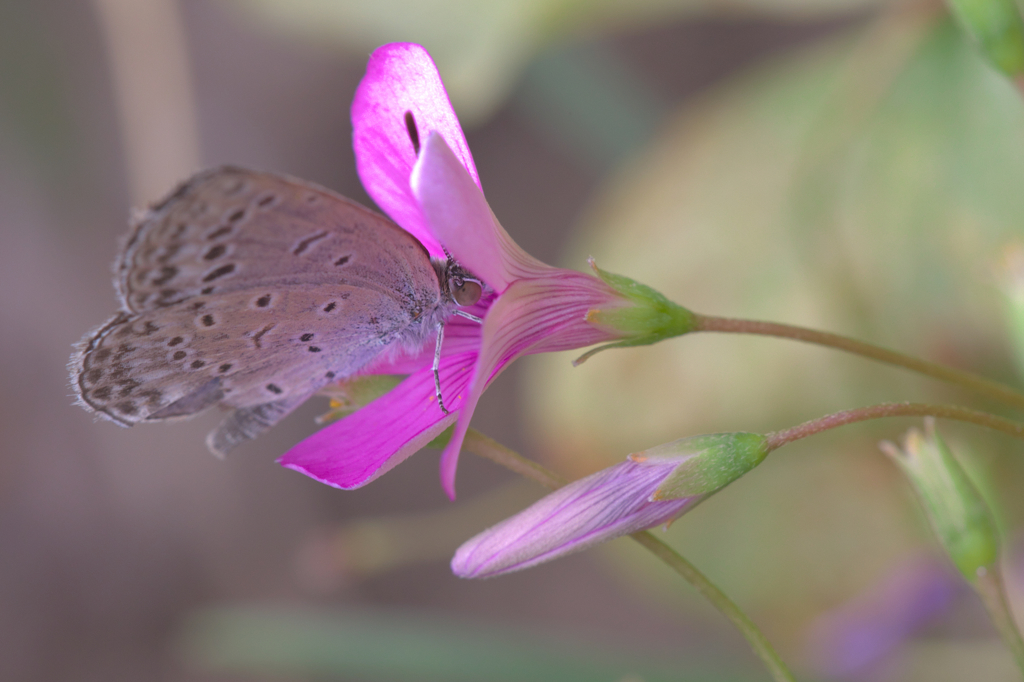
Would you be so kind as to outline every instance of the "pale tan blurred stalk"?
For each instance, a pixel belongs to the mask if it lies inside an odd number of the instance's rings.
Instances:
[[[515,479],[469,501],[435,511],[392,515],[362,519],[311,533],[299,547],[295,560],[295,568],[298,578],[305,588],[319,592],[334,591],[353,581],[402,567],[449,559],[460,544],[483,529],[537,501],[538,493],[533,485]]]
[[[92,0],[104,38],[119,122],[126,169],[133,206],[144,206],[157,200],[178,182],[199,169],[201,161],[193,90],[183,25],[176,0]]]

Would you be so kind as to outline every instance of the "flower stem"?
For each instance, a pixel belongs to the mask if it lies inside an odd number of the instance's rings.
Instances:
[[[974,582],[974,587],[981,597],[1000,635],[1012,653],[1023,674],[1024,672],[1024,643],[1006,598],[1003,582],[997,565],[993,569],[977,576]]]
[[[788,443],[841,426],[857,422],[889,417],[902,417],[927,416],[971,423],[1003,432],[1020,439],[1024,439],[1024,424],[1019,423],[990,414],[957,406],[916,403],[885,403],[838,412],[821,417],[790,428],[766,434],[768,450],[774,450]]]
[[[915,372],[970,389],[999,402],[1024,410],[1024,395],[1001,383],[971,373],[928,361],[839,335],[801,327],[769,322],[708,316],[694,313],[695,331],[752,334],[790,339],[837,349],[884,363],[905,368]]]
[[[718,588],[694,566],[665,543],[647,531],[641,531],[630,536],[678,573],[692,585],[738,628],[765,665],[776,682],[794,682],[794,678],[768,641],[747,616]],[[556,489],[567,483],[565,479],[524,457],[472,428],[467,431],[463,446],[465,450],[489,460],[551,489]]]
[[[568,481],[540,465],[526,458],[471,427],[466,434],[463,445],[464,449],[500,465],[511,471],[534,481],[547,488],[554,490],[565,485]]]
[[[648,531],[640,531],[630,536],[654,554],[689,582],[742,632],[755,652],[766,666],[776,682],[794,682],[794,677],[762,634],[748,617],[737,607],[735,603],[694,566],[669,546]]]

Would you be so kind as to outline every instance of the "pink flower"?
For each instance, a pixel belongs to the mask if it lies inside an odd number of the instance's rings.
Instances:
[[[436,403],[432,372],[433,344],[414,357],[381,361],[369,371],[409,373],[408,378],[384,396],[303,441],[283,456],[280,463],[335,487],[350,489],[365,485],[413,454],[455,422],[454,433],[441,458],[441,480],[446,491],[453,499],[457,458],[476,403],[490,382],[512,361],[525,354],[571,349],[636,335],[605,324],[587,321],[587,314],[635,305],[633,301],[595,276],[545,265],[521,250],[497,222],[482,192],[472,156],[432,59],[420,45],[391,43],[374,51],[352,106],[353,136],[358,171],[366,190],[392,219],[422,242],[432,255],[443,258],[443,245],[461,265],[481,279],[490,288],[478,304],[467,310],[483,318],[483,325],[455,317],[447,323],[440,369],[441,390],[450,414],[444,415]]]
[[[453,574],[465,578],[485,578],[520,570],[586,549],[596,544],[628,534],[670,522],[700,502],[706,496],[698,495],[661,501],[653,498],[667,476],[675,470],[678,463],[671,461],[644,462],[628,459],[619,464],[573,482],[546,496],[531,506],[470,539],[458,549],[451,563]]]
[[[721,433],[689,437],[661,445],[631,455],[625,461],[568,484],[541,499],[528,508],[473,537],[458,549],[451,562],[453,572],[463,578],[484,578],[520,570],[585,549],[602,542],[670,522],[757,466],[770,451],[764,435],[748,433]]]

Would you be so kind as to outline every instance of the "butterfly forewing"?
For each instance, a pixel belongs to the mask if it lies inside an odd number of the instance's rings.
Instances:
[[[210,440],[233,445],[273,423],[326,383],[352,374],[392,345],[429,336],[441,301],[438,280],[425,250],[415,239],[381,216],[328,191],[300,181],[231,167],[199,174],[150,211],[137,223],[116,264],[115,282],[124,310],[83,340],[72,362],[72,378],[81,401],[95,412],[124,424],[192,415],[217,403],[239,409]]]

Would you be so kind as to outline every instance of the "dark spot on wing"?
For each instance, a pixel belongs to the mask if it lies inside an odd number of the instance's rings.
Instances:
[[[202,317],[202,324],[207,327],[214,326],[216,322],[212,314],[207,314]]]
[[[229,363],[224,363],[226,364],[223,364],[218,367],[218,371],[222,373],[228,372],[232,367],[233,366]]]
[[[328,371],[324,376],[328,379],[332,379],[336,376],[334,372],[332,371]]]
[[[184,341],[183,337],[179,336],[175,336],[168,342],[168,346],[172,347],[180,344]]]
[[[307,342],[313,339],[314,335],[314,333],[305,333],[300,336],[300,340],[303,342]]]
[[[173,242],[163,247],[161,255],[156,258],[156,261],[160,263],[165,263],[175,256],[179,252],[182,247],[181,243]]]
[[[141,382],[133,379],[125,379],[117,383],[120,388],[118,392],[119,397],[125,397],[131,394],[134,390],[136,388],[141,385]]]
[[[323,231],[305,238],[300,241],[293,250],[293,255],[300,255],[312,245],[328,236],[328,231]]]
[[[256,348],[262,348],[261,343],[262,337],[274,328],[277,325],[269,324],[259,331],[253,336],[253,341]]]
[[[270,392],[275,394],[279,394],[284,393],[282,389],[276,385],[272,383],[266,385],[266,389]]]
[[[202,280],[204,282],[209,282],[228,275],[234,272],[236,268],[235,263],[228,263],[217,268],[205,275]]]
[[[206,363],[202,360],[195,360],[189,365],[194,369],[198,369],[202,368],[205,364]]]
[[[218,244],[211,247],[202,257],[206,260],[213,260],[222,256],[226,253],[227,247],[223,244]]]
[[[262,197],[256,202],[259,207],[264,208],[276,201],[277,195],[273,194],[269,194]]]
[[[351,256],[346,254],[333,263],[337,266],[342,266],[346,264],[350,260]]]
[[[166,284],[177,275],[179,271],[177,267],[171,266],[163,266],[160,271],[160,276],[152,280],[152,284],[155,286],[162,286]]]
[[[271,294],[266,294],[257,299],[256,304],[259,307],[266,307],[270,305],[271,299]]]
[[[323,311],[329,313],[333,311],[336,307],[337,306],[336,302],[331,301],[333,302],[328,303],[323,309]]]
[[[214,240],[224,236],[230,233],[233,229],[231,225],[225,225],[219,227],[208,235],[207,236],[207,240]]]
[[[174,353],[172,357],[175,360],[180,360],[184,359],[187,355],[186,351],[180,350]]]
[[[309,352],[317,353],[321,352],[322,348],[315,346],[309,346],[308,351],[309,349]]]

